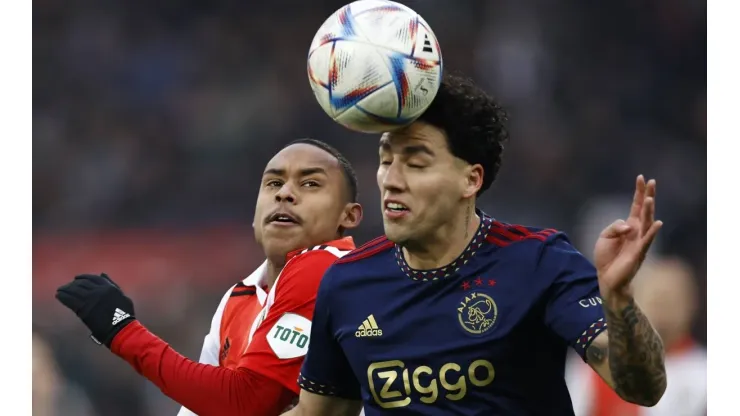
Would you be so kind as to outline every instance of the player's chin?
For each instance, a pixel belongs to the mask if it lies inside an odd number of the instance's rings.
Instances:
[[[385,220],[384,223],[384,232],[388,240],[400,245],[407,241],[410,235],[410,229],[408,226]]]
[[[262,247],[268,257],[275,255],[283,256],[297,249],[305,248],[305,239],[302,233],[295,233],[291,235],[286,233],[279,234],[264,232],[262,239]]]
[[[268,224],[262,231],[263,244],[276,245],[282,245],[289,244],[296,240],[302,240],[305,233],[300,224],[292,224],[288,226]]]

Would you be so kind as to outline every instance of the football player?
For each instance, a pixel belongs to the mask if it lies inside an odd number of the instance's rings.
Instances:
[[[248,277],[229,289],[219,305],[203,347],[199,364],[179,354],[135,319],[133,303],[107,275],[82,275],[57,290],[57,299],[76,313],[89,328],[94,339],[131,364],[135,370],[158,386],[165,394],[188,409],[180,412],[184,415],[193,412],[201,416],[277,415],[293,402],[299,391],[296,381],[309,341],[315,299],[320,279],[328,267],[354,247],[353,239],[343,235],[358,225],[362,217],[362,208],[357,202],[357,181],[351,165],[339,152],[323,142],[307,139],[293,142],[272,158],[264,170],[258,195],[253,226],[256,239],[266,255],[266,261]]]
[[[476,198],[492,185],[501,164],[504,143],[507,138],[506,114],[497,103],[467,79],[447,75],[429,109],[413,124],[380,137],[378,180],[385,235],[344,256],[328,270],[320,286],[312,328],[311,343],[299,380],[302,390],[293,415],[325,416],[357,414],[363,404],[366,415],[573,415],[573,409],[564,378],[566,347],[571,346],[624,400],[644,406],[656,405],[666,387],[663,343],[634,300],[630,283],[662,223],[654,219],[656,182],[639,176],[628,219],[615,222],[603,231],[595,247],[595,266],[577,251],[562,232],[501,222],[476,208]]]

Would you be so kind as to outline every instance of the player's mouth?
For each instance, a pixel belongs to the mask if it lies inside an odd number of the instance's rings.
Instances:
[[[402,218],[407,215],[410,211],[407,206],[397,201],[387,200],[384,203],[384,208],[383,212],[385,217],[389,219],[398,219]]]
[[[283,211],[279,211],[274,213],[267,217],[267,224],[279,226],[291,226],[300,224],[298,217],[288,212]]]

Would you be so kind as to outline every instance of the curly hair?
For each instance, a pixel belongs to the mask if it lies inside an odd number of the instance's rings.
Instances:
[[[446,134],[448,145],[452,154],[471,164],[480,164],[484,171],[483,183],[477,195],[480,196],[494,181],[501,166],[504,146],[510,135],[506,125],[508,120],[507,113],[497,102],[468,78],[456,75],[445,75],[437,94],[429,108],[418,119],[443,130]]]

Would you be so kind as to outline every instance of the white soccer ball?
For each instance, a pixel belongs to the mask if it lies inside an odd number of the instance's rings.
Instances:
[[[368,133],[391,131],[411,123],[427,109],[436,95],[442,78],[442,56],[438,42],[430,27],[422,17],[410,8],[395,2],[383,0],[360,0],[349,4],[339,9],[326,20],[314,37],[308,53],[308,77],[315,96],[323,109],[332,119],[351,130]]]

